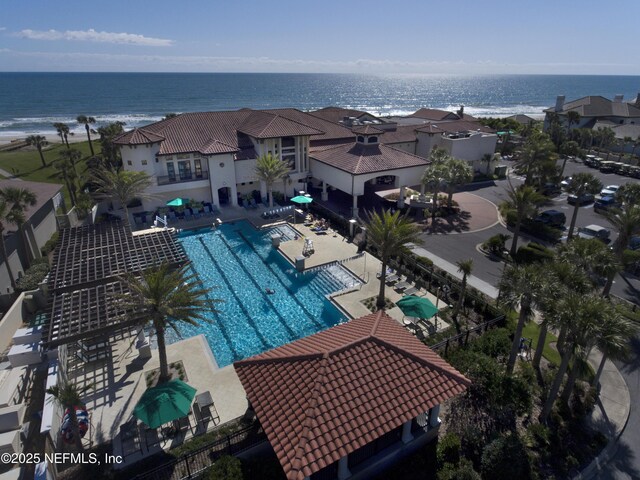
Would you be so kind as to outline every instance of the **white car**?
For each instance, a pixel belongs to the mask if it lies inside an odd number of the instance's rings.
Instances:
[[[620,186],[618,185],[607,185],[602,190],[601,189],[600,196],[604,197],[605,196],[615,196],[616,192],[619,190]]]
[[[597,239],[602,241],[606,243],[610,243],[610,236],[611,232],[604,227],[597,225],[593,224],[585,227],[580,227],[578,230],[578,235],[580,238],[591,239]]]

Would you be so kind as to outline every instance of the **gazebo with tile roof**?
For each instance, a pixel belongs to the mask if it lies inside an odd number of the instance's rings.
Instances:
[[[362,472],[381,460],[380,455],[418,447],[435,436],[439,424],[438,411],[442,402],[462,392],[470,385],[470,381],[404,329],[399,323],[382,311],[337,326],[234,364],[250,403],[263,427],[288,479],[327,478],[337,477],[343,479]]]

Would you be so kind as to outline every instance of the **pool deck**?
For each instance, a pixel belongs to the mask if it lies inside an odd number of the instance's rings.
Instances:
[[[357,246],[333,231],[318,234],[302,224],[289,224],[303,235],[299,239],[280,243],[279,251],[290,263],[295,264],[295,258],[302,255],[302,251],[307,237],[313,241],[314,253],[305,259],[305,270],[324,265],[328,265],[338,261],[352,273],[359,278],[362,283],[360,288],[343,293],[333,294],[332,299],[337,306],[352,319],[372,313],[361,301],[378,295],[380,283],[376,276],[381,270],[381,261],[367,253],[357,258],[353,259],[357,254]],[[429,299],[441,309],[449,306],[442,300],[437,300],[435,296],[429,292],[422,290],[418,295]],[[404,295],[395,291],[390,285],[385,288],[385,296],[394,303],[401,299]],[[393,318],[402,323],[405,314],[396,306],[386,312]],[[425,322],[434,329],[441,330],[449,326],[439,319],[436,326],[434,320]]]
[[[85,400],[91,415],[91,440],[93,445],[113,441],[114,454],[120,455],[122,446],[119,436],[119,427],[132,417],[134,407],[146,389],[145,374],[159,367],[158,353],[157,349],[152,350],[152,357],[145,360],[139,359],[135,350],[130,348],[133,337],[119,341],[112,345],[112,357],[110,362],[105,361],[92,364],[70,361],[76,365],[68,370],[69,378],[81,385],[91,384],[92,388],[85,394]],[[221,420],[216,425],[225,423],[245,414],[248,405],[244,391],[232,365],[222,368],[218,368],[204,335],[199,335],[166,346],[168,362],[182,361],[187,378],[187,382],[200,393],[209,390]],[[167,450],[173,446],[169,441],[161,446]],[[139,455],[127,460],[127,464],[140,459]],[[193,434],[189,432],[186,438],[190,438]],[[209,429],[215,425],[209,424]],[[143,452],[149,454],[155,452]]]

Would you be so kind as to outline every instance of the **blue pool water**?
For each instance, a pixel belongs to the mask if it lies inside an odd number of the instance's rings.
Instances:
[[[206,230],[180,233],[179,239],[191,261],[191,268],[206,288],[212,288],[207,298],[224,300],[211,306],[219,312],[206,313],[209,321],[196,326],[185,325],[180,328],[180,335],[185,338],[203,333],[207,338],[219,366],[225,366],[233,362],[268,350],[335,325],[345,320],[344,316],[324,295],[356,285],[358,281],[340,265],[311,273],[299,274],[271,245],[270,236],[274,233],[281,233],[284,240],[291,239],[295,232],[287,225],[259,231],[243,220],[234,224],[226,224],[214,231]],[[274,294],[266,294],[265,288],[274,289]]]

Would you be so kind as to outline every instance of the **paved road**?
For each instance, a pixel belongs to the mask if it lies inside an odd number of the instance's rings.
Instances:
[[[473,275],[497,287],[502,272],[502,263],[492,261],[476,250],[477,246],[493,235],[499,233],[512,234],[499,224],[489,229],[478,232],[453,235],[437,235],[425,234],[423,248],[453,264],[460,260],[473,259],[474,263]],[[470,186],[464,191],[470,191],[498,205],[507,198],[506,190],[510,181],[514,186],[521,184],[523,179],[516,177],[510,177],[510,179]],[[640,304],[640,279],[628,276],[617,275],[611,293]],[[565,169],[565,175],[570,175],[582,171],[592,173],[602,181],[604,185],[616,184],[621,185],[639,180],[614,174],[604,174],[595,169],[587,167],[580,163],[567,162]],[[592,204],[580,208],[578,215],[576,227],[585,226],[592,224],[598,224],[608,228],[612,227],[603,216],[594,212]],[[569,223],[573,210],[573,206],[568,204],[566,194],[561,194],[550,201],[549,208],[558,209],[564,211]],[[520,244],[527,241],[536,239],[522,234]],[[616,234],[612,231],[613,241]]]
[[[627,363],[615,363],[627,384],[631,400],[630,413],[627,425],[618,442],[616,453],[597,476],[598,479],[611,480],[628,480],[640,478],[640,411],[636,399],[640,398],[640,338],[636,337],[632,341],[632,355]]]

